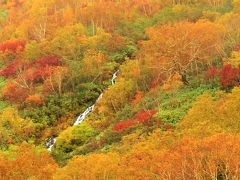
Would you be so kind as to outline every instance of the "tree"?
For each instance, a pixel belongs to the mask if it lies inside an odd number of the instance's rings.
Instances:
[[[30,89],[26,87],[22,87],[20,86],[16,83],[12,81],[8,81],[6,85],[2,90],[2,93],[3,97],[12,103],[19,103],[24,102],[27,97],[31,92],[31,89]]]
[[[113,86],[106,90],[105,94],[104,95],[104,99],[101,99],[99,102],[98,111],[101,113],[103,113],[108,116],[108,115],[116,113],[119,110],[124,106],[126,102],[132,98],[134,91],[135,88],[134,83],[132,80],[126,80],[122,78],[118,78],[118,82]]]
[[[53,178],[54,179],[58,180],[71,179],[79,178],[88,179],[111,179],[116,177],[116,172],[118,168],[118,164],[120,160],[119,155],[114,153],[110,153],[106,155],[104,154],[95,154],[88,156],[77,156],[71,160],[67,166],[63,168],[59,168],[55,174]]]
[[[42,105],[43,103],[43,99],[38,95],[30,95],[26,98],[26,102],[30,103],[31,104],[38,105]]]
[[[87,124],[89,123],[84,122],[77,126],[67,128],[67,129],[60,134],[56,143],[56,148],[63,151],[69,150],[68,148],[70,147],[82,145],[88,141],[89,141],[89,137],[90,139],[94,134],[95,132],[91,125]]]
[[[18,113],[15,109],[11,108],[6,108],[0,115],[0,129],[2,133],[2,136],[0,148],[1,149],[3,144],[16,144],[26,140],[34,136],[34,133],[36,133],[34,124],[28,119],[24,119],[20,117],[19,117]]]
[[[54,52],[54,54],[58,55],[58,56],[63,58],[63,60],[68,61],[81,59],[83,51],[83,46],[80,45],[82,44],[78,42],[78,37],[80,37],[82,36],[86,38],[87,39],[84,35],[85,35],[86,31],[84,26],[81,24],[76,24],[72,25],[69,25],[58,29],[53,37],[52,41],[49,42],[49,48],[50,52],[48,53]]]
[[[4,180],[11,179],[15,180],[22,179],[30,179],[28,178],[38,179],[51,178],[53,173],[55,170],[57,166],[55,162],[49,154],[45,151],[39,151],[38,149],[31,145],[24,143],[19,146],[10,152],[9,154],[10,155],[5,157],[3,156],[0,157],[0,178]]]
[[[158,163],[154,164],[151,168],[152,173],[160,179],[176,179],[176,177],[184,179],[197,179],[201,178],[206,179],[210,179],[214,178],[219,179],[238,179],[240,175],[237,169],[238,163],[240,157],[236,145],[240,140],[238,135],[233,135],[221,134],[215,136],[206,138],[202,140],[195,139],[187,137],[182,140],[180,140],[175,143],[167,150],[160,152],[156,159]]]
[[[51,92],[52,91],[58,93],[61,97],[62,93],[62,90],[63,92],[62,87],[63,85],[62,84],[64,79],[67,75],[68,69],[65,67],[58,66],[54,67],[50,67],[49,70],[49,75],[47,79],[46,79],[44,83],[45,83],[45,87],[46,85],[47,84]]]
[[[165,80],[172,76],[177,72],[182,76],[182,80],[184,84],[188,84],[186,77],[188,73],[199,72],[201,67],[205,66],[211,63],[217,56],[221,56],[222,50],[223,40],[223,36],[224,30],[222,26],[206,21],[199,21],[195,23],[185,22],[181,22],[171,25],[161,25],[148,29],[147,32],[149,39],[148,41],[142,42],[142,48],[140,56],[144,64],[154,72],[156,78],[160,77]]]

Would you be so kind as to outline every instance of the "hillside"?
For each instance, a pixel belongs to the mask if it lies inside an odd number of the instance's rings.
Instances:
[[[0,180],[50,179],[63,180],[92,179],[167,179],[171,180],[178,179],[240,179],[240,153],[239,149],[240,139],[240,0],[188,0],[174,1],[164,0],[22,0],[2,0],[0,4]]]

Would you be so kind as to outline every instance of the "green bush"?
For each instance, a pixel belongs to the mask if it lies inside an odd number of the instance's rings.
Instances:
[[[22,113],[23,117],[32,119],[34,123],[40,123],[44,125],[48,125],[50,126],[54,124],[58,119],[70,113],[77,114],[75,115],[82,113],[85,109],[87,107],[95,102],[101,91],[99,87],[99,86],[96,85],[91,83],[86,83],[88,84],[83,84],[79,85],[75,93],[65,93],[64,95],[60,96],[53,94],[48,96],[46,100],[45,101],[44,105],[38,106],[36,106],[32,108],[25,108]]]

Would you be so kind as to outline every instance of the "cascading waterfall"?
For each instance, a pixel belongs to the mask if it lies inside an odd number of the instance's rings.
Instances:
[[[82,114],[80,114],[74,123],[73,126],[80,124],[86,117],[91,111],[93,111],[95,104],[103,97],[103,93],[101,93],[93,105],[88,107]],[[51,137],[46,143],[46,148],[47,146],[48,151],[51,151],[52,147],[53,147],[57,140],[57,137],[53,138],[55,137]],[[118,69],[112,76],[111,82],[113,86],[116,82],[117,74],[119,71]]]

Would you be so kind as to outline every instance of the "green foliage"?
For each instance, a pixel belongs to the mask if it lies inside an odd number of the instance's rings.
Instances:
[[[65,93],[64,95],[60,96],[52,94],[47,97],[44,104],[30,109],[26,108],[23,112],[23,117],[28,117],[32,119],[34,123],[40,123],[46,126],[52,125],[61,117],[66,115],[70,113],[77,114],[75,115],[79,114],[84,111],[84,109],[94,102],[100,93],[101,91],[98,87],[98,86],[91,83],[87,83],[89,84],[85,84],[79,85],[74,93]]]
[[[145,17],[141,16],[136,16],[138,17],[135,17],[133,22],[125,21],[121,21],[121,23],[118,28],[118,33],[123,34],[125,36],[126,36],[131,39],[135,42],[140,39],[144,39],[145,38],[144,31],[146,28],[151,26],[152,24],[152,22],[150,18]]]
[[[73,147],[76,146],[82,145],[88,141],[90,137],[92,137],[95,133],[94,129],[90,125],[85,122],[73,127],[71,127],[62,132],[58,137],[56,145],[56,148],[66,152],[72,150]]]
[[[114,61],[118,63],[122,63],[126,60],[125,59],[129,57],[137,50],[135,46],[131,45],[127,45],[126,47],[119,52],[112,53],[109,55],[109,59],[112,61]]]
[[[0,21],[5,20],[8,16],[8,12],[5,10],[1,8],[0,9]]]
[[[181,122],[177,126],[177,130],[182,133],[186,134],[190,134],[199,137],[204,137],[212,135],[218,133],[228,132],[229,133],[239,133],[240,120],[239,117],[239,107],[240,89],[237,87],[232,90],[232,93],[228,93],[220,91],[214,96],[208,93],[204,94],[198,98]]]
[[[90,139],[90,138],[95,136],[96,135],[96,131],[94,130],[92,126],[85,122],[73,127],[70,127],[65,130],[58,136],[56,144],[52,152],[53,156],[55,156],[56,160],[60,162],[63,162],[70,158],[74,152],[79,150],[77,149],[84,148],[84,144],[86,144]]]
[[[4,101],[5,100],[0,100],[0,112],[1,112],[6,108],[9,106],[8,102]],[[0,90],[2,90],[2,88],[6,85],[6,81],[5,78],[1,77],[0,78]]]
[[[205,92],[213,93],[217,91],[218,89],[219,88],[212,89],[211,86],[205,85],[201,85],[197,88],[191,88],[186,87],[181,89],[175,93],[163,93],[161,96],[161,100],[159,101],[163,102],[158,106],[158,118],[162,119],[165,123],[171,124],[175,126],[177,122],[183,118],[191,107],[193,102],[197,99],[196,98]]]
[[[28,61],[32,62],[31,61],[38,59],[41,55],[41,53],[40,44],[35,41],[31,41],[33,42],[28,43],[25,48],[25,57]]]
[[[192,107],[192,103],[196,100],[196,98],[205,92],[209,92],[209,93],[213,94],[220,88],[218,87],[212,88],[211,85],[207,85],[201,84],[203,85],[198,85],[198,87],[194,87],[188,86],[178,89],[180,90],[167,92],[161,90],[154,93],[150,93],[150,94],[145,96],[137,105],[134,109],[135,112],[137,108],[138,109],[153,109],[157,107],[158,111],[157,117],[162,120],[166,123],[175,126],[177,122],[183,118],[191,107]]]
[[[76,25],[67,26],[58,29],[50,42],[47,43],[49,47],[48,48],[49,53],[53,53],[61,57],[66,61],[77,60],[81,59],[83,56],[83,49],[85,45],[86,42],[83,40],[85,40],[84,37],[82,42],[81,43],[78,39],[78,37],[82,36],[85,37],[86,32],[85,27],[81,24],[74,24]]]
[[[0,149],[7,149],[9,144],[16,144],[21,143],[21,142],[26,140],[30,140],[30,138],[34,138],[36,132],[35,130],[35,126],[30,119],[23,119],[20,117],[19,116],[17,110],[16,110],[12,108],[6,108],[0,115],[0,141],[1,141],[0,145]]]
[[[194,134],[201,134],[201,130],[205,129],[205,136],[220,132],[230,132],[239,133],[239,89],[235,88],[231,94],[223,93],[215,94],[219,89],[218,84],[205,84],[203,71],[212,63],[222,66],[221,54],[231,54],[234,45],[238,44],[240,38],[239,27],[239,0],[205,1],[197,1],[161,2],[157,0],[135,1],[78,1],[16,0],[14,1],[2,1],[0,11],[0,49],[0,74],[4,68],[11,71],[7,79],[0,78],[0,90],[7,85],[4,81],[15,82],[14,87],[9,85],[6,91],[16,99],[21,95],[27,92],[22,101],[14,104],[20,115],[4,101],[0,101],[0,150],[8,150],[10,144],[17,145],[24,141],[43,145],[47,137],[57,136],[57,141],[52,150],[51,154],[60,165],[64,165],[71,158],[76,155],[86,155],[96,152],[107,152],[117,147],[122,139],[127,139],[123,149],[131,149],[130,153],[126,155],[120,154],[126,161],[125,167],[132,165],[145,169],[146,162],[150,162],[149,167],[153,164],[149,159],[160,157],[158,151],[165,142],[162,138],[163,130],[167,133]],[[95,105],[94,110],[82,123],[76,126],[70,127],[78,115],[95,102],[97,98],[104,90],[103,98]],[[53,56],[59,58],[59,62],[52,66],[48,64],[48,58],[38,70],[38,60],[45,56]],[[130,167],[129,174],[137,173],[133,177],[152,179],[155,174],[145,177],[145,171],[135,172]],[[229,60],[237,66],[239,52],[234,52]],[[110,87],[112,73],[119,69],[115,85]],[[24,42],[22,47],[15,47],[12,43],[16,38]],[[222,36],[228,51],[223,52],[221,41],[214,41]],[[153,144],[145,147],[150,141],[158,143],[156,150],[152,151]],[[181,79],[186,72],[188,83],[183,84]],[[179,71],[179,79],[172,78],[182,66],[184,70]],[[153,140],[149,138],[156,128],[158,132]],[[114,179],[104,171],[104,179]],[[48,170],[53,171],[51,167],[45,166],[42,175]],[[153,110],[154,114],[148,119],[148,110]],[[121,122],[126,122],[125,129],[121,129]],[[141,139],[141,135],[146,136],[145,143]],[[35,167],[31,162],[25,166]],[[153,167],[153,171],[158,171],[159,167]],[[18,93],[13,93],[18,89],[23,90]],[[138,147],[132,145],[139,141]],[[19,165],[25,160],[20,158]],[[28,174],[26,179],[34,177]],[[113,129],[118,124],[118,131]],[[216,50],[220,56],[214,55]],[[0,171],[2,166],[0,156]],[[80,167],[75,167],[77,173]],[[172,132],[173,127],[178,130]],[[102,164],[98,160],[94,163]],[[80,178],[74,175],[73,179]],[[211,94],[201,96],[205,93]],[[133,160],[128,162],[128,158]],[[156,159],[161,163],[161,159]],[[84,174],[86,170],[82,169]]]
[[[115,116],[116,119],[121,120],[125,120],[133,116],[132,106],[129,104],[127,102],[122,110],[117,112]]]

